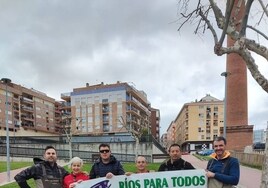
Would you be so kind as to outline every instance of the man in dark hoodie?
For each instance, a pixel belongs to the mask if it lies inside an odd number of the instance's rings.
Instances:
[[[14,178],[18,184],[21,188],[29,188],[31,187],[27,184],[27,180],[32,178],[35,180],[36,184],[36,188],[62,188],[63,183],[63,179],[68,173],[65,169],[56,164],[57,158],[57,154],[55,148],[52,146],[47,146],[45,149],[44,156],[44,160],[38,158],[34,158],[34,165],[24,170],[17,174]]]
[[[94,163],[91,169],[90,174],[90,179],[92,179],[100,177],[112,178],[114,174],[115,175],[124,175],[125,173],[123,168],[120,162],[112,155],[111,154],[110,147],[108,144],[104,144],[104,143],[99,145],[100,158]]]
[[[169,151],[170,159],[165,162],[161,164],[158,170],[159,171],[165,171],[182,170],[195,169],[190,163],[186,161],[181,158],[181,154],[180,145],[176,144],[172,144],[169,148]]]

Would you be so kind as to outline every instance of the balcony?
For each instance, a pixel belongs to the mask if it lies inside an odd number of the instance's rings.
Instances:
[[[33,112],[33,108],[31,107],[22,105],[21,108],[22,110],[26,111]]]
[[[33,100],[29,98],[23,97],[22,96],[21,101],[22,103],[26,103],[33,104]]]

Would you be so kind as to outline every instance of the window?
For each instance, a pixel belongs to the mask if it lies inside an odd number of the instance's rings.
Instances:
[[[95,96],[94,98],[94,102],[95,104],[99,104],[99,96]]]
[[[108,103],[108,99],[102,99],[102,103]]]
[[[204,118],[204,114],[203,113],[199,113],[199,118]]]
[[[87,100],[87,104],[92,104],[93,102],[93,101],[92,97],[88,97]]]
[[[86,115],[86,107],[82,107],[82,117],[85,117]]]
[[[122,103],[118,103],[117,106],[117,112],[118,114],[122,114]]]
[[[91,117],[86,118],[88,119],[88,123],[92,123],[93,122],[93,118]]]
[[[92,112],[92,106],[90,106],[92,105],[88,106],[88,114],[91,114]]]
[[[80,114],[80,108],[76,108],[76,117],[81,117]]]
[[[80,106],[80,100],[81,99],[77,98],[75,100],[75,105],[76,107]]]
[[[122,102],[122,95],[121,94],[117,94],[117,102]]]
[[[86,101],[87,102],[85,97],[82,97],[81,100],[81,105],[86,105]]]
[[[204,123],[204,119],[200,119],[199,122],[199,126],[204,126],[205,122]]]

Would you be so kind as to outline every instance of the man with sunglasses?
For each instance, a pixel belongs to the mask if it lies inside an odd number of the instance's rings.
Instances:
[[[111,156],[110,146],[107,144],[102,143],[99,146],[100,157],[93,165],[90,172],[90,179],[92,179],[100,177],[112,178],[114,174],[115,175],[124,175],[125,173],[123,168],[120,162],[112,155]]]
[[[17,174],[14,178],[18,184],[20,188],[29,188],[31,187],[27,184],[27,180],[32,178],[34,179],[36,184],[36,188],[62,188],[63,184],[63,178],[67,175],[69,174],[64,168],[56,164],[57,159],[57,155],[56,150],[53,146],[47,146],[45,149],[44,156],[44,160],[38,158],[34,158],[34,161],[35,165],[24,170]]]

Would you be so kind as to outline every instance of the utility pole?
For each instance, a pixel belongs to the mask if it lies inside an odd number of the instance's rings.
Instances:
[[[3,78],[2,77],[1,82],[5,84],[5,91],[6,89],[5,94],[6,97],[5,102],[5,117],[6,123],[5,121],[6,125],[6,152],[7,168],[7,181],[10,182],[10,146],[9,133],[8,116],[8,84],[11,83],[11,80],[7,78]]]
[[[267,122],[266,135],[266,139],[265,150],[264,157],[263,168],[262,173],[261,184],[261,188],[267,188],[268,186],[268,120]]]
[[[230,74],[230,72],[222,72],[224,73],[220,73],[222,74],[220,75],[225,77],[225,92],[224,96],[225,94],[224,99],[224,126],[223,133],[223,137],[226,138],[226,131],[227,123],[226,125],[227,117],[226,119],[227,113],[227,76],[231,75]]]

